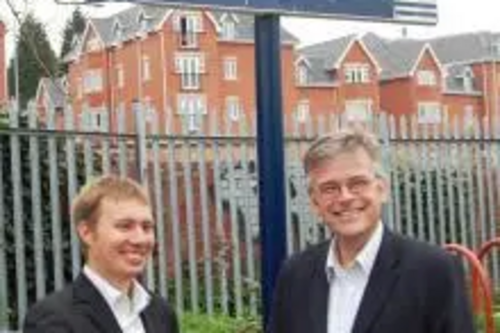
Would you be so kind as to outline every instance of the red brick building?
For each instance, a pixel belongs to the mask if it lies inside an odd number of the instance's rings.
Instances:
[[[207,129],[209,115],[216,115],[221,122],[225,117],[236,123],[243,114],[253,115],[255,111],[255,72],[253,21],[252,16],[224,12],[190,11],[151,6],[136,6],[108,18],[89,20],[85,32],[67,59],[70,63],[67,81],[70,101],[75,111],[88,110],[91,116],[79,122],[98,130],[116,130],[117,110],[125,110],[128,131],[134,131],[133,100],[141,101],[151,113],[156,113],[162,126],[167,122],[172,124],[171,131],[178,133],[198,133]],[[282,29],[282,69],[284,114],[292,115],[300,122],[317,115],[342,114],[353,120],[370,121],[375,114],[382,112],[397,115],[416,115],[419,124],[443,124],[445,119],[457,115],[466,123],[476,117],[486,116],[500,121],[500,73],[498,63],[500,59],[500,34],[482,32],[422,40],[402,39],[388,40],[371,33],[361,36],[349,35],[300,49],[295,48],[298,40]]]
[[[142,101],[151,112],[156,112],[162,124],[168,119],[172,121],[174,132],[196,133],[209,123],[204,120],[210,112],[222,117],[227,115],[236,122],[242,113],[253,113],[255,109],[253,22],[253,17],[228,13],[200,11],[182,11],[163,7],[137,6],[109,18],[90,20],[80,42],[68,58],[70,62],[68,80],[69,93],[75,111],[89,110],[93,114],[91,126],[99,127],[103,123],[100,118],[110,115],[111,130],[116,129],[116,110],[121,109],[126,112],[127,130],[134,130],[132,104],[134,100]],[[284,68],[293,68],[295,38],[283,30],[282,60]],[[285,109],[292,109],[292,100],[288,96],[294,90],[290,71],[283,71]]]
[[[311,95],[303,103],[309,102],[312,113],[334,110],[345,114],[349,118],[360,120],[369,120],[373,114],[382,111],[395,115],[416,115],[419,124],[442,124],[447,114],[451,121],[455,115],[466,122],[474,118],[487,116],[496,121],[500,120],[499,80],[500,34],[480,32],[425,40],[400,39],[387,40],[370,33],[363,36],[347,36],[304,48],[298,51],[300,79],[304,82],[299,89],[304,96]]]

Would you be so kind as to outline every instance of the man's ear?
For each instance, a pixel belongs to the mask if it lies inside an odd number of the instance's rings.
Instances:
[[[321,218],[321,211],[319,206],[320,206],[316,193],[311,189],[309,191],[309,196],[310,200],[309,201],[311,209],[318,218]]]
[[[83,244],[88,245],[91,240],[93,234],[93,230],[88,221],[84,220],[79,222],[76,227],[76,231],[79,237]]]
[[[387,203],[389,201],[390,195],[390,185],[388,180],[384,177],[383,177],[379,179],[379,185],[381,196],[382,201],[383,203]]]

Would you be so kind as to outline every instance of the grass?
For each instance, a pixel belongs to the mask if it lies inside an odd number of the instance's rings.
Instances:
[[[260,326],[259,328],[260,322],[255,319],[244,319],[240,318],[236,319],[228,316],[218,315],[209,316],[204,314],[196,314],[186,313],[182,315],[181,322],[181,331],[184,333],[261,333]]]

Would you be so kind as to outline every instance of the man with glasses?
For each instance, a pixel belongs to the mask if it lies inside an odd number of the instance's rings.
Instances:
[[[362,130],[351,129],[322,137],[315,141],[305,154],[304,165],[313,210],[331,231],[332,239],[293,256],[284,264],[278,279],[269,328],[269,333],[474,333],[472,317],[465,289],[461,267],[453,257],[438,247],[402,237],[389,230],[381,220],[383,204],[389,199],[389,185],[382,168],[380,147],[378,141],[372,134]]]

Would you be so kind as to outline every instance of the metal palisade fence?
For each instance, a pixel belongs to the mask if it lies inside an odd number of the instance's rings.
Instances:
[[[157,250],[145,273],[146,285],[169,299],[179,311],[222,313],[238,316],[256,316],[260,311],[260,268],[257,165],[256,154],[255,123],[242,115],[222,120],[205,114],[202,126],[188,126],[182,134],[174,134],[171,119],[161,123],[157,115],[135,104],[135,133],[125,133],[129,120],[123,110],[116,111],[117,132],[109,133],[107,112],[103,113],[98,130],[85,121],[92,115],[74,115],[71,110],[49,110],[42,124],[34,107],[23,115],[11,107],[0,128],[0,330],[18,329],[29,305],[72,280],[80,271],[82,260],[79,244],[69,217],[70,204],[81,185],[102,173],[115,173],[135,177],[150,188],[157,224]],[[463,123],[463,119],[443,117],[441,124],[419,124],[416,117],[392,117],[381,114],[364,123],[380,136],[386,170],[391,182],[391,199],[384,212],[384,222],[393,229],[409,236],[436,244],[461,243],[474,249],[500,233],[500,128],[485,121]],[[347,126],[351,121],[333,113],[328,116],[286,118],[286,140],[287,236],[289,253],[296,252],[329,236],[326,228],[311,214],[305,177],[302,169],[301,158],[310,141],[320,134]],[[498,291],[499,284],[498,254],[494,253],[487,263]]]

